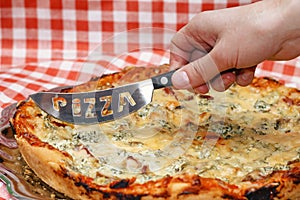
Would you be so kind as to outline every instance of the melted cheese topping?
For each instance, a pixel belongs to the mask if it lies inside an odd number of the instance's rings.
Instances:
[[[44,113],[37,126],[35,131],[40,139],[63,151],[68,152],[73,158],[72,163],[68,163],[69,168],[84,175],[94,178],[96,184],[106,184],[115,179],[122,178],[137,177],[136,181],[140,183],[161,178],[167,175],[174,175],[184,173],[197,174],[204,177],[217,178],[235,184],[241,184],[252,178],[257,178],[269,174],[275,170],[289,169],[289,161],[300,160],[300,106],[296,104],[288,104],[285,98],[300,99],[299,91],[289,94],[284,86],[260,88],[252,86],[244,87],[234,86],[222,94],[221,101],[208,96],[195,95],[185,91],[175,91],[175,95],[169,94],[163,89],[155,91],[152,103],[127,117],[111,122],[94,126],[59,127]]]

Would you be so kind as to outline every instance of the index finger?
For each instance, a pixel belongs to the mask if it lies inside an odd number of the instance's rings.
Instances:
[[[206,55],[212,48],[212,44],[208,43],[205,38],[202,37],[201,33],[195,33],[194,29],[189,28],[192,25],[186,25],[186,26],[182,28],[179,32],[176,33],[172,39],[170,49],[171,53],[170,54],[170,61],[171,69],[174,69],[179,68]]]
[[[188,63],[190,60],[191,53],[195,48],[188,40],[185,34],[184,34],[180,31],[175,34],[175,35],[172,39],[170,49],[170,63],[171,69],[176,69]]]

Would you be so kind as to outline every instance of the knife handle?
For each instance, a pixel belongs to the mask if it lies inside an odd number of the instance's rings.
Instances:
[[[170,86],[172,86],[171,76],[172,78],[172,76],[176,70],[172,70],[172,71],[156,76],[151,78],[153,83],[154,89],[158,89]]]

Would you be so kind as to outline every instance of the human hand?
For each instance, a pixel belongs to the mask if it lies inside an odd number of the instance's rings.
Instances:
[[[212,87],[218,91],[224,91],[235,82],[243,87],[250,84],[254,76],[255,66],[265,60],[287,60],[297,57],[300,53],[300,2],[297,0],[286,1],[276,0],[267,0],[244,6],[219,10],[203,12],[197,15],[173,37],[171,44],[171,52],[170,63],[172,69],[181,68],[172,76],[172,81],[175,88],[180,89],[193,89],[198,93],[206,93],[209,89],[206,83],[210,82]]]

